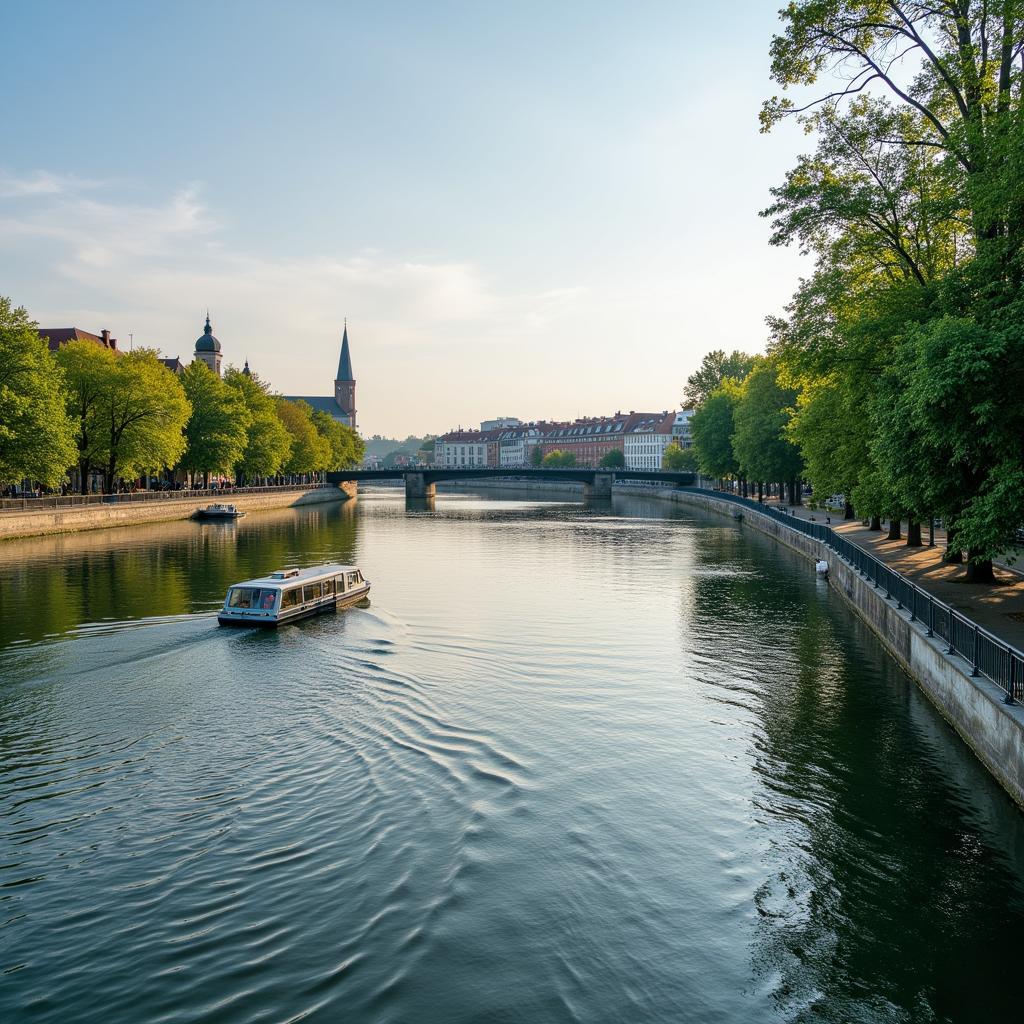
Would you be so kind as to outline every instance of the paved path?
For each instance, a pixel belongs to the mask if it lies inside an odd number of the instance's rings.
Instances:
[[[1018,649],[1024,650],[1024,573],[999,563],[994,571],[998,582],[994,585],[966,584],[966,566],[942,562],[946,539],[944,531],[936,530],[936,546],[928,547],[927,523],[922,526],[923,548],[905,546],[906,524],[903,524],[903,540],[886,540],[886,532],[869,531],[859,520],[844,521],[841,513],[797,507],[791,511],[798,517],[820,523],[830,519],[829,525],[848,540],[863,548],[930,593]],[[765,503],[776,507],[776,501]]]

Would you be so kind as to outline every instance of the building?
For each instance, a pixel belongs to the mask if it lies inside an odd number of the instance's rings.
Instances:
[[[683,409],[675,414],[672,430],[673,440],[677,442],[681,448],[686,449],[693,447],[691,422],[694,411],[693,409]]]
[[[48,341],[49,351],[56,351],[72,341],[90,341],[102,347],[118,352],[116,339],[111,337],[109,330],[104,329],[98,335],[73,327],[71,328],[62,328],[38,329],[37,332],[40,337]]]
[[[222,357],[220,341],[213,334],[209,314],[207,313],[203,335],[196,339],[194,361],[204,362],[211,370],[219,376],[221,375],[221,365]]]
[[[508,428],[522,426],[521,420],[515,417],[500,417],[495,419],[481,422],[480,431],[488,431],[500,428]]]
[[[355,396],[356,381],[353,372],[346,321],[344,329],[337,374],[334,384],[334,396],[283,396],[290,401],[304,401],[314,408],[326,412],[336,420],[353,429],[357,428]]]
[[[434,464],[446,468],[464,468],[498,466],[498,442],[501,431],[497,430],[481,431],[465,431],[460,429],[446,433],[435,440]]]
[[[632,413],[623,432],[623,449],[626,469],[661,469],[664,452],[673,439],[673,429],[676,418],[673,413],[665,411],[657,414],[639,413]]]
[[[171,358],[160,358],[159,361],[168,369],[173,373],[180,375],[184,373],[185,367],[178,356]]]

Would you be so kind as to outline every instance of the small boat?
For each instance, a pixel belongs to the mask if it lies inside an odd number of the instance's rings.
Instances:
[[[238,509],[234,504],[214,503],[203,508],[197,509],[194,515],[195,518],[204,519],[237,519],[243,517],[246,513]]]
[[[272,627],[304,617],[357,603],[368,595],[371,586],[356,566],[332,564],[303,569],[282,569],[263,577],[244,581],[229,588],[222,608],[217,615],[220,625],[239,625]]]

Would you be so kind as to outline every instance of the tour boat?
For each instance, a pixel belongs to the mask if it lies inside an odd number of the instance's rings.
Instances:
[[[237,519],[243,517],[246,513],[237,509],[234,504],[214,503],[203,508],[197,509],[195,513],[195,518],[212,519]]]
[[[217,615],[220,625],[275,626],[324,611],[354,604],[368,595],[371,586],[356,566],[332,564],[303,569],[281,569],[266,576],[235,584],[228,590],[223,607]]]

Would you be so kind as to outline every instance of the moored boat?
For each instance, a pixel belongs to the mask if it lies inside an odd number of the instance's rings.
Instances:
[[[243,517],[246,513],[238,509],[234,504],[218,503],[214,503],[203,508],[197,509],[194,515],[195,518],[204,519],[237,519]]]
[[[311,615],[356,603],[368,595],[371,586],[356,566],[332,564],[303,569],[283,569],[262,577],[238,583],[229,588],[222,608],[218,614],[218,622],[223,625],[275,626]]]

